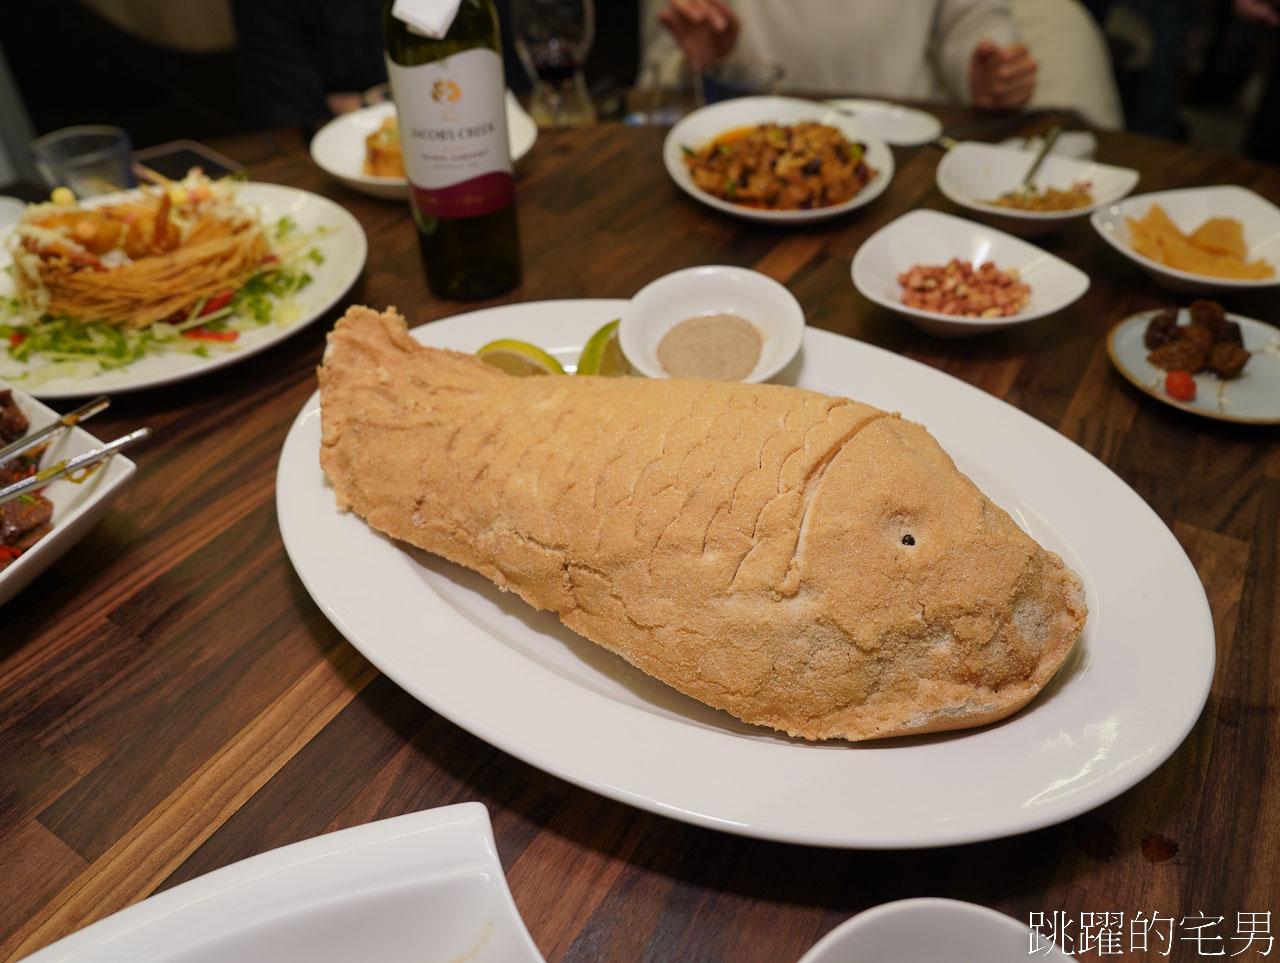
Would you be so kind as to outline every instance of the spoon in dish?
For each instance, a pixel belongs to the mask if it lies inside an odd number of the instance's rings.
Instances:
[[[1013,199],[1022,199],[1035,192],[1034,177],[1045,158],[1049,153],[1064,129],[1059,125],[1055,125],[1045,133],[1041,147],[1019,186],[1002,196]]]

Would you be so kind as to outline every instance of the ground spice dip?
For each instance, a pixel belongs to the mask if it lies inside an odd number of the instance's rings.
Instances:
[[[762,351],[762,336],[754,324],[735,314],[721,313],[691,318],[677,324],[664,335],[657,347],[657,360],[669,376],[681,378],[696,378],[727,381],[745,379],[756,367]]]

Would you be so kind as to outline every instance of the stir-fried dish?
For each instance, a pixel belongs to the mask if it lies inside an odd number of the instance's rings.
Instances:
[[[0,571],[6,568],[51,530],[52,503],[39,493],[27,493],[0,504]],[[0,390],[0,445],[8,444],[24,436],[29,428],[28,420],[13,397],[11,389]],[[28,477],[37,471],[40,449],[36,449],[0,464],[0,489]]]
[[[715,197],[741,205],[781,211],[818,208],[841,204],[855,196],[879,172],[865,162],[865,145],[848,141],[836,128],[808,121],[791,125],[765,124],[731,130],[697,151],[686,148],[685,160],[695,185]]]
[[[184,350],[204,354],[215,344],[231,345],[242,330],[278,320],[277,305],[312,279],[304,267],[309,260],[319,263],[321,257],[287,217],[270,226],[263,224],[256,209],[236,201],[236,185],[228,179],[213,181],[195,169],[183,180],[108,197],[88,206],[60,187],[53,201],[29,206],[7,241],[12,258],[13,296],[0,301],[0,349],[27,365],[25,373],[7,373],[7,378],[29,378],[38,368],[45,371],[31,380],[121,366],[153,351]],[[88,365],[88,371],[66,370]]]

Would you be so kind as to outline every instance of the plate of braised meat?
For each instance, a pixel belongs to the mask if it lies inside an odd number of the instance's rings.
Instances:
[[[97,467],[0,502],[0,606],[12,598],[97,523],[134,471],[134,463],[117,454]],[[48,442],[0,462],[0,489],[100,446],[98,439],[80,427],[71,427],[52,436]],[[59,414],[33,398],[0,382],[0,449],[60,419]]]
[[[1107,352],[1118,371],[1138,388],[1163,402],[1207,417],[1236,422],[1268,424],[1280,423],[1280,329],[1254,319],[1230,313],[1215,301],[1198,300],[1185,307],[1172,307],[1141,312],[1122,321],[1111,330]]]

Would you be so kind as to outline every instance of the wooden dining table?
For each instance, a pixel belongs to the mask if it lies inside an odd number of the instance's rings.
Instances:
[[[541,133],[516,174],[524,275],[515,291],[478,305],[443,300],[428,293],[407,204],[356,194],[316,168],[296,134],[246,134],[211,145],[247,166],[252,178],[321,193],[353,212],[369,238],[369,259],[359,280],[332,310],[271,349],[199,378],[119,396],[91,427],[102,438],[146,424],[154,437],[132,454],[138,471],[98,526],[0,611],[0,960],[15,960],[151,895],[275,847],[388,817],[471,800],[486,805],[509,888],[532,937],[547,960],[794,961],[833,927],[869,907],[913,896],[949,897],[988,906],[1027,924],[1036,914],[1079,922],[1083,914],[1153,914],[1173,920],[1170,959],[1262,954],[1264,933],[1280,932],[1280,787],[1280,427],[1215,421],[1166,405],[1134,388],[1114,370],[1105,345],[1112,325],[1137,311],[1180,303],[1098,238],[1082,218],[1037,242],[1087,272],[1093,284],[1077,303],[1046,318],[968,340],[933,338],[861,296],[850,281],[850,259],[876,230],[917,207],[962,214],[936,187],[937,146],[895,147],[896,173],[882,197],[843,217],[785,230],[716,212],[677,190],[662,163],[663,128],[610,122]],[[1006,401],[1101,460],[1151,506],[1192,561],[1211,606],[1217,661],[1208,703],[1184,741],[1155,772],[1111,800],[1055,826],[965,845],[902,849],[825,848],[731,834],[666,817],[587,790],[501,751],[417,700],[380,672],[328,620],[295,573],[276,522],[276,470],[289,426],[314,390],[326,333],[347,305],[397,306],[413,326],[489,305],[553,299],[628,298],[653,278],[707,262],[747,266],[785,283],[802,305],[809,324],[924,363]],[[1140,192],[1231,182],[1280,201],[1280,171],[1227,153],[1121,132],[1097,132],[1097,159],[1141,171]],[[1274,290],[1228,297],[1229,310],[1275,323],[1280,301]],[[1055,117],[1034,115],[985,137],[1038,134]],[[934,109],[948,127],[981,118],[960,108]],[[1153,637],[1148,672],[1157,679],[1170,669]]]

